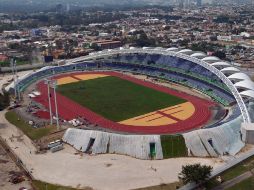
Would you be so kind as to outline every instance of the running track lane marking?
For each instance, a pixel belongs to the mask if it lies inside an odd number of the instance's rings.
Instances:
[[[80,81],[81,81],[81,79],[75,76],[71,76],[72,78],[77,80]]]

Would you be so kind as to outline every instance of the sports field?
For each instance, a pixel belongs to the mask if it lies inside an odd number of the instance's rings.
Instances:
[[[92,72],[79,72],[62,74],[54,77],[58,84],[57,93],[58,111],[61,118],[67,121],[80,117],[84,118],[91,123],[100,127],[109,129],[115,131],[122,131],[132,133],[154,134],[177,133],[194,129],[200,127],[210,119],[210,112],[209,108],[214,103],[177,91],[146,81],[120,73],[107,71],[107,72],[94,71]],[[37,84],[37,90],[41,92],[40,96],[34,98],[34,100],[41,104],[47,109],[49,104],[47,96],[47,87],[42,81]],[[50,99],[53,113],[55,113],[54,100],[54,95]],[[50,93],[53,93],[52,88]]]
[[[186,102],[186,100],[180,98],[151,88],[134,83],[130,81],[126,80],[113,76],[108,76],[89,80],[82,80],[77,82],[60,85],[57,90],[58,92],[79,104],[108,119],[117,122],[159,110],[180,104]]]

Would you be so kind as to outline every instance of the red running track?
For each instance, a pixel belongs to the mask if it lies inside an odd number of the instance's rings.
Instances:
[[[185,93],[173,90],[166,87],[160,86],[150,82],[140,80],[120,73],[112,72],[104,72],[102,73],[117,77],[134,82],[138,84],[182,98],[187,100],[192,103],[195,107],[195,111],[192,117],[174,124],[165,125],[157,126],[139,126],[125,125],[121,124],[111,121],[84,107],[57,92],[57,97],[59,116],[66,120],[71,120],[80,116],[85,118],[92,123],[100,126],[101,127],[115,131],[143,134],[170,134],[181,133],[195,129],[199,128],[209,120],[211,116],[210,107],[216,104],[215,103],[196,97],[189,95]],[[36,101],[44,105],[48,109],[47,87],[43,82],[39,82],[37,86],[39,91],[41,92],[41,96],[35,98]],[[54,77],[55,78],[60,78],[64,76],[70,76],[78,74],[76,73],[72,73],[70,74],[66,74]],[[53,112],[55,112],[54,102],[54,98],[52,95],[51,101]],[[97,74],[103,72],[88,72],[91,73]],[[53,91],[50,92],[53,94]]]

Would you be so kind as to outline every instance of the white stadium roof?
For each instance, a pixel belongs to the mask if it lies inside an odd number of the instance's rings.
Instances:
[[[188,49],[183,49],[178,52],[179,53],[187,53],[194,52],[192,50]]]
[[[206,57],[207,55],[205,53],[201,52],[197,52],[193,54],[192,53],[191,57],[198,57],[196,58],[201,57]]]
[[[218,61],[221,60],[217,57],[213,56],[209,56],[204,58],[203,57],[202,61]]]
[[[220,61],[218,62],[212,63],[211,65],[215,67],[218,67],[216,66],[221,67],[227,67],[231,66],[228,62]]]
[[[247,97],[254,98],[254,91],[252,90],[247,90],[239,93],[241,94],[241,95],[245,97]]]
[[[157,47],[153,49],[160,50],[164,48],[161,47]]]
[[[172,47],[165,50],[169,51],[178,51],[178,48],[174,47]]]
[[[239,72],[240,73],[235,73],[227,77],[231,80],[251,80],[247,74]]]
[[[250,122],[251,120],[246,106],[244,101],[243,101],[242,97],[249,97],[254,98],[253,83],[248,75],[239,71],[238,69],[233,67],[229,62],[222,61],[218,57],[212,56],[206,56],[205,53],[200,52],[196,52],[189,49],[179,49],[175,47],[164,49],[159,47],[157,48],[151,47],[137,48],[131,47],[128,49],[113,49],[109,51],[105,50],[101,52],[91,53],[87,56],[82,57],[74,59],[67,61],[72,64],[76,64],[80,61],[86,61],[91,60],[95,58],[107,57],[108,56],[120,54],[130,54],[134,53],[157,54],[176,57],[193,62],[205,68],[216,75],[231,91],[237,102],[241,111],[244,122]],[[240,88],[247,89],[244,91],[240,91],[236,88]],[[227,72],[231,75],[227,76],[222,73],[227,73]],[[45,67],[42,69],[48,69],[51,67]]]
[[[252,81],[248,80],[245,80],[238,82],[233,85],[238,88],[242,88],[250,90],[254,90],[254,83]]]
[[[227,67],[220,70],[222,73],[237,73],[241,71],[237,68],[233,67]]]

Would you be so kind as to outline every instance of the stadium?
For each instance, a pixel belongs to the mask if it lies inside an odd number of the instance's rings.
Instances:
[[[52,114],[55,122],[59,121],[61,125],[70,126],[65,132],[62,140],[80,151],[95,154],[110,153],[123,154],[142,159],[163,159],[174,157],[194,156],[203,157],[216,157],[224,155],[236,155],[246,144],[251,142],[253,115],[249,114],[254,110],[253,100],[254,96],[254,84],[248,76],[230,63],[213,56],[208,56],[201,52],[195,52],[189,49],[167,48],[124,48],[108,50],[92,53],[87,56],[74,59],[57,66],[48,66],[19,78],[5,89],[20,94],[25,100],[25,106],[30,109],[32,105],[36,105],[37,109],[22,115],[26,118],[38,118],[38,124],[49,122]],[[53,88],[46,84],[45,79],[57,82]]]

